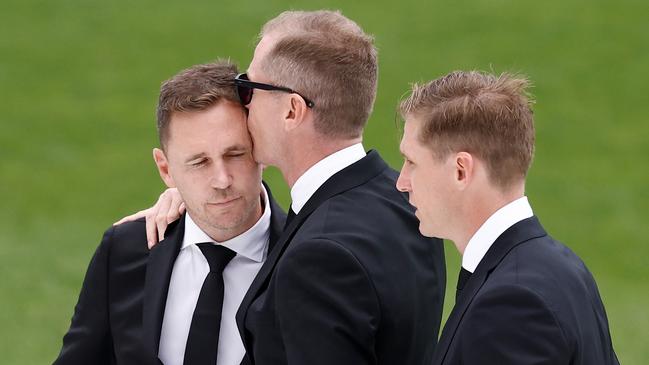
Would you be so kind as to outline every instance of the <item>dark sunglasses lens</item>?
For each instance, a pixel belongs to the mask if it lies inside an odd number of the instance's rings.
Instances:
[[[239,85],[238,87],[237,85],[237,90],[240,101],[243,105],[248,105],[252,99],[252,95],[253,89],[243,86]]]

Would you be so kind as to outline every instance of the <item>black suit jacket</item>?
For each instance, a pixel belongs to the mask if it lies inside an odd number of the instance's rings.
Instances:
[[[237,322],[251,363],[260,365],[303,364],[351,365],[374,364],[425,364],[431,361],[440,323],[445,281],[443,246],[439,239],[428,239],[419,234],[417,220],[405,196],[395,189],[397,172],[388,167],[376,152],[370,152],[366,157],[335,174],[318,189],[286,229],[245,296],[237,314]]]
[[[142,219],[112,227],[107,230],[89,266],[69,329],[63,340],[63,347],[54,364],[159,364],[158,355],[160,334],[169,284],[174,263],[180,249],[184,235],[184,218],[169,225],[164,239],[149,251],[146,240],[145,223]],[[286,216],[280,207],[276,204],[267,188],[271,209],[271,227],[269,249],[270,253],[283,228]]]
[[[515,224],[503,233],[494,243],[460,292],[455,306],[443,330],[433,364],[573,364],[588,365],[619,364],[612,346],[606,314],[594,279],[582,261],[569,249],[546,234],[536,217],[531,217]]]

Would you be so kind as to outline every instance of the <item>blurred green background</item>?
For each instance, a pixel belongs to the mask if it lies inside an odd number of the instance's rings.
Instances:
[[[0,12],[0,348],[3,364],[38,364],[51,362],[57,354],[69,322],[85,270],[104,230],[116,219],[152,204],[163,187],[152,162],[151,151],[157,142],[154,111],[160,82],[186,67],[227,56],[245,68],[251,57],[256,33],[264,22],[284,9],[339,9],[375,36],[380,52],[380,79],[377,103],[365,135],[365,148],[377,148],[396,169],[401,165],[394,107],[409,87],[409,82],[429,80],[457,68],[523,72],[533,80],[536,99],[537,152],[528,181],[528,194],[536,213],[553,236],[569,245],[582,257],[596,277],[608,312],[614,344],[622,364],[646,364],[649,360],[646,336],[649,326],[647,244],[648,228],[649,108],[649,51],[648,2],[640,0],[604,1],[517,1],[513,0],[368,2],[280,1],[237,2],[195,1],[34,1],[4,0]],[[459,254],[447,243],[449,291],[445,317],[452,304]],[[285,207],[288,202],[287,189],[276,171],[270,170],[265,177]]]

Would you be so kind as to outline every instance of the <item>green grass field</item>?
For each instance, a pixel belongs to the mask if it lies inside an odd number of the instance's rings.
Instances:
[[[608,313],[614,344],[622,364],[648,364],[649,296],[647,254],[648,223],[649,111],[649,51],[648,2],[639,0],[603,1],[517,1],[513,0],[368,2],[280,1],[245,2],[234,5],[214,1],[174,2],[152,1],[34,1],[4,0],[0,18],[0,350],[3,364],[39,364],[51,362],[59,351],[86,268],[104,229],[120,217],[150,205],[162,189],[150,152],[157,142],[154,110],[160,82],[188,66],[228,56],[245,68],[252,54],[255,35],[264,22],[286,8],[338,8],[375,36],[380,52],[380,85],[376,106],[365,135],[365,147],[378,149],[395,168],[400,166],[394,107],[413,81],[426,81],[458,68],[523,72],[533,80],[536,99],[537,152],[528,181],[528,194],[536,213],[553,236],[571,246],[585,261],[597,279]],[[459,256],[451,244],[447,244],[450,287],[445,316],[451,307]],[[284,207],[288,202],[288,191],[277,172],[270,170],[265,176]]]

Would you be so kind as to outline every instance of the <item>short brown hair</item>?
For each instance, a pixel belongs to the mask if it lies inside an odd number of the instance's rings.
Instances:
[[[271,34],[278,36],[278,40],[262,63],[265,73],[279,85],[292,88],[314,102],[315,120],[315,129],[323,135],[338,138],[355,138],[360,136],[372,110],[376,94],[378,69],[377,52],[373,42],[373,37],[365,33],[356,23],[342,15],[339,11],[285,11],[265,24],[259,37]]]
[[[218,60],[207,64],[196,65],[182,71],[162,84],[157,109],[157,126],[160,145],[164,150],[168,136],[171,117],[176,112],[201,111],[207,109],[222,100],[226,100],[239,103],[238,97],[233,81],[238,72],[237,66],[226,60]]]
[[[498,76],[478,71],[456,71],[422,85],[413,85],[411,95],[400,104],[400,113],[404,119],[411,117],[422,123],[419,138],[421,142],[429,146],[435,157],[443,159],[453,152],[465,151],[475,155],[486,162],[490,181],[504,189],[525,178],[533,157],[534,147],[534,126],[531,106],[533,102],[527,91],[530,83],[526,77],[504,73]]]

